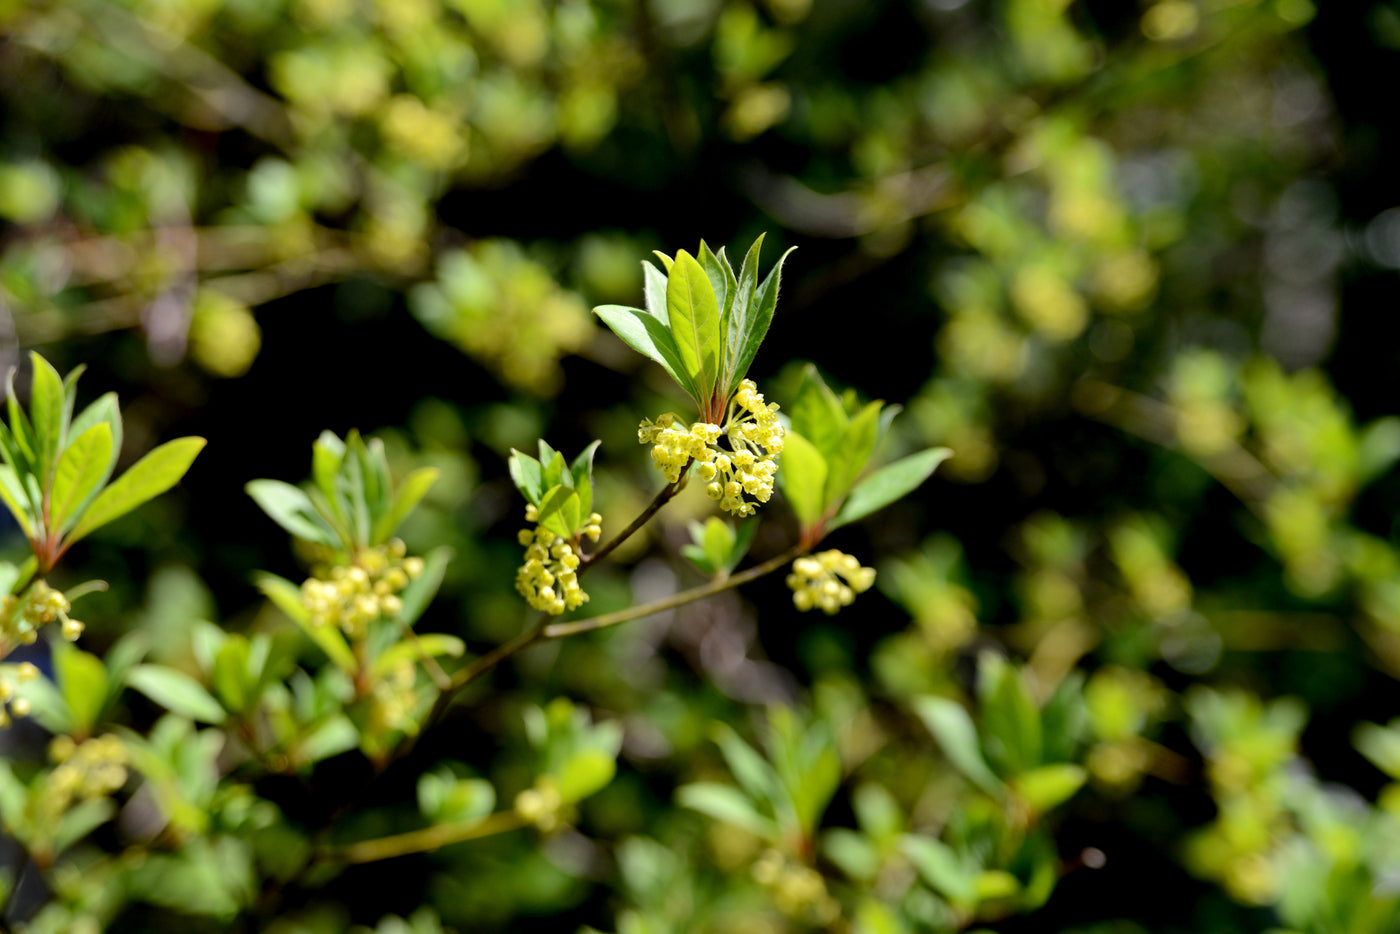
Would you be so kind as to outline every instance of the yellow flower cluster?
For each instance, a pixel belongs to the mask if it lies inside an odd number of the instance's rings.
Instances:
[[[128,753],[119,738],[106,734],[77,744],[70,736],[58,736],[52,740],[49,747],[49,758],[57,764],[46,781],[44,806],[54,814],[61,814],[75,801],[99,798],[118,790],[126,783]]]
[[[386,544],[358,552],[351,564],[320,569],[302,584],[302,601],[315,625],[338,625],[352,638],[363,638],[370,623],[382,616],[393,617],[402,610],[402,601],[398,595],[424,568],[423,558],[406,555],[406,547],[402,541],[395,539]]]
[[[754,879],[767,889],[776,907],[788,917],[828,925],[839,916],[840,906],[828,891],[823,876],[810,866],[788,859],[776,850],[770,849],[764,852],[751,868]]]
[[[862,567],[854,556],[835,550],[828,550],[815,555],[796,559],[786,580],[787,585],[794,591],[793,600],[795,606],[802,611],[819,608],[829,615],[834,614],[842,607],[852,603],[856,594],[865,592],[872,586],[877,572],[872,568]]]
[[[30,711],[30,702],[26,697],[16,697],[16,684],[32,681],[40,674],[38,668],[30,662],[23,662],[16,665],[0,667],[0,728],[9,726],[13,720],[27,716]]]
[[[755,504],[744,496],[750,496],[759,503],[765,503],[771,498],[777,466],[776,457],[783,449],[784,430],[777,417],[778,403],[768,404],[753,382],[745,379],[736,392],[725,426],[698,421],[688,428],[672,413],[665,413],[655,421],[644,419],[638,430],[639,442],[653,444],[651,455],[656,466],[671,483],[678,482],[687,465],[695,461],[697,476],[706,483],[706,495],[720,503],[721,508],[741,518],[755,513]],[[721,449],[717,443],[722,436],[728,440],[728,450]]]
[[[574,545],[545,528],[537,526],[532,529],[522,529],[518,534],[519,544],[526,546],[525,559],[517,574],[516,587],[532,608],[555,615],[575,609],[589,600],[588,594],[581,589],[576,572],[581,560]],[[601,514],[592,513],[581,533],[596,543],[601,533]],[[535,505],[528,505],[526,512],[527,521],[537,521],[538,513]]]
[[[552,779],[548,776],[541,776],[533,787],[520,792],[514,802],[514,809],[519,816],[542,832],[549,833],[559,826],[563,804],[561,797]]]
[[[18,644],[33,644],[36,640],[39,627],[59,620],[64,638],[75,642],[83,631],[85,624],[68,616],[71,606],[65,595],[39,579],[24,596],[7,594],[0,598],[0,648]]]
[[[412,661],[404,661],[391,668],[386,676],[376,681],[373,692],[378,717],[388,727],[408,732],[413,728],[419,701],[418,693],[415,689],[418,670]]]

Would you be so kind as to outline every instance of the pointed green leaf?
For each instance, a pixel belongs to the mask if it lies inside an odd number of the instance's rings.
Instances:
[[[685,393],[694,398],[697,394],[668,325],[666,322],[638,309],[615,305],[594,307],[593,312],[627,345],[660,365]]]
[[[120,517],[171,488],[183,477],[206,442],[204,438],[186,437],[163,444],[150,452],[130,468],[94,500],[68,538],[70,543],[80,539],[95,529]]]
[[[74,804],[62,814],[53,833],[52,845],[54,852],[62,852],[85,837],[98,827],[112,818],[117,812],[117,805],[109,798],[90,798]]]
[[[529,455],[512,448],[508,464],[511,478],[517,488],[527,501],[537,507],[543,494],[543,468],[539,461]]]
[[[982,754],[976,729],[969,714],[959,703],[945,698],[928,696],[913,699],[914,710],[937,740],[944,754],[958,771],[980,788],[990,794],[999,795],[1003,789],[1002,783],[988,767]]]
[[[234,633],[229,637],[216,653],[212,673],[212,682],[222,704],[235,714],[244,713],[257,698],[250,696],[251,679],[249,675],[250,645],[248,640]]]
[[[444,578],[447,567],[453,555],[452,549],[445,547],[438,547],[425,556],[423,571],[399,594],[403,607],[395,619],[404,626],[412,627],[422,615],[436,595]]]
[[[592,476],[594,456],[602,441],[596,440],[586,447],[575,459],[570,466],[574,487],[578,492],[580,500],[580,512],[585,519],[593,510]]]
[[[829,470],[823,497],[825,504],[832,505],[840,502],[847,494],[865,468],[873,452],[878,438],[881,401],[872,401],[850,420],[835,451],[827,455]]]
[[[711,516],[707,519],[696,538],[702,545],[709,564],[713,569],[717,570],[725,567],[735,544],[736,536],[731,526],[721,518]]]
[[[616,757],[600,749],[584,748],[571,754],[554,776],[556,787],[563,804],[571,804],[597,793],[609,784],[616,773]]]
[[[900,850],[909,860],[927,884],[954,904],[965,907],[975,904],[977,899],[976,870],[946,844],[936,839],[924,836],[906,835],[900,839]]]
[[[28,538],[34,538],[36,524],[28,498],[12,467],[6,464],[0,466],[0,498],[15,518],[21,529]]]
[[[748,250],[733,285],[734,292],[725,321],[725,333],[724,388],[726,395],[733,394],[744,375],[739,366],[740,357],[750,325],[755,318],[756,308],[753,301],[757,288],[758,263],[764,237],[761,233]]]
[[[104,484],[115,468],[120,455],[123,438],[123,425],[117,395],[110,391],[91,403],[73,419],[69,431],[69,437],[78,438],[96,424],[105,423],[109,425],[112,441],[112,449],[109,461],[102,478]]]
[[[415,470],[406,476],[399,486],[388,509],[379,516],[372,532],[371,543],[378,544],[388,540],[417,505],[440,476],[440,471],[436,468],[426,467]]]
[[[1039,767],[1018,775],[1014,783],[1021,796],[1031,807],[1033,814],[1040,815],[1058,806],[1073,797],[1086,782],[1087,773],[1083,767],[1070,763],[1058,763]]]
[[[343,526],[348,518],[338,510],[339,505],[336,489],[336,480],[345,456],[346,450],[344,442],[331,431],[323,431],[313,445],[312,478],[314,485],[322,494],[332,516]]]
[[[644,290],[645,312],[662,323],[669,335],[670,327],[669,315],[666,306],[667,276],[650,263],[644,261],[642,265],[644,270]]]
[[[295,584],[275,575],[264,573],[255,576],[255,584],[261,592],[311,638],[341,670],[353,675],[359,669],[354,655],[341,632],[329,626],[318,626],[311,622],[310,615],[302,602],[301,591]]]
[[[88,736],[98,723],[107,702],[109,686],[106,668],[98,657],[85,652],[67,643],[59,642],[54,644],[53,659],[55,679],[67,707],[71,714],[73,732]]]
[[[339,544],[338,537],[315,508],[306,492],[299,488],[278,480],[263,479],[251,481],[244,487],[246,491],[269,517],[293,536],[308,542],[334,547]]]
[[[544,496],[538,509],[538,525],[565,539],[573,539],[580,524],[579,496],[575,490],[561,484],[552,488]]]
[[[446,655],[453,657],[461,657],[465,651],[465,643],[459,637],[438,633],[433,633],[403,640],[394,644],[376,658],[371,670],[374,677],[382,678],[403,662],[417,663],[426,656],[430,658]]]
[[[773,841],[778,838],[778,826],[773,820],[760,814],[749,799],[733,786],[701,782],[683,786],[677,790],[676,799],[681,806],[697,811],[713,819],[745,829],[764,840]]]
[[[804,367],[803,379],[797,394],[788,409],[793,430],[802,435],[828,458],[838,453],[849,419],[839,398],[824,381],[815,366],[808,364]]]
[[[721,338],[720,331],[720,314],[714,289],[700,263],[684,251],[679,251],[668,278],[667,306],[672,332],[685,373],[697,391],[696,401],[703,406],[713,394],[718,373]]]
[[[82,510],[96,493],[111,462],[113,440],[108,422],[99,422],[73,440],[58,460],[50,500],[50,522],[52,527],[62,530],[78,518]]]
[[[1004,776],[1016,776],[1041,764],[1043,744],[1040,714],[1020,670],[995,653],[987,651],[979,660],[978,676],[982,745],[989,762]]]
[[[731,380],[734,388],[743,379],[767,333],[775,312],[781,279],[781,270],[787,258],[796,247],[792,247],[784,253],[754,294],[742,330],[738,335],[738,345]]]
[[[72,734],[75,730],[74,716],[62,694],[54,682],[43,676],[26,682],[20,682],[15,686],[18,694],[28,700],[31,706],[29,717],[52,734]]]
[[[822,496],[827,474],[827,464],[820,452],[807,439],[792,430],[785,435],[781,468],[778,473],[783,492],[801,523],[806,527],[813,527],[821,520],[824,506]]]
[[[734,274],[727,267],[727,263],[709,249],[705,241],[701,240],[697,258],[709,281],[714,294],[719,312],[720,334],[720,363],[727,357],[722,346],[727,335],[727,327],[729,316],[736,290],[730,290],[730,280]]]
[[[365,444],[363,456],[363,469],[366,480],[366,502],[372,521],[368,528],[370,536],[367,544],[377,544],[380,540],[375,537],[374,530],[377,525],[377,518],[388,510],[391,500],[393,488],[387,458],[382,440],[374,437]]]
[[[541,448],[541,461],[543,465],[542,482],[546,491],[561,484],[569,488],[573,486],[572,473],[568,470],[568,466],[561,453],[553,450],[542,439],[539,443]]]
[[[227,717],[226,711],[204,687],[184,672],[163,666],[150,664],[143,664],[135,667],[128,674],[126,680],[127,684],[170,711],[195,720],[216,725],[224,722]]]
[[[896,501],[914,490],[932,475],[937,466],[953,454],[948,448],[932,448],[906,457],[887,465],[864,479],[853,490],[830,525],[831,530],[863,518]]]
[[[63,416],[65,405],[65,392],[62,379],[52,365],[36,352],[30,352],[33,374],[29,407],[34,440],[36,467],[42,487],[47,490],[51,483],[53,469],[57,461],[65,427]]]
[[[12,366],[7,377],[7,405],[9,416],[9,432],[17,457],[14,465],[18,474],[32,473],[37,469],[35,454],[34,435],[28,419],[19,403],[14,384],[16,370]]]
[[[670,256],[659,251],[653,251],[653,253],[660,261],[666,273],[669,274],[673,267],[674,261]]]
[[[747,743],[727,724],[717,723],[713,727],[712,736],[722,753],[731,773],[752,799],[776,803],[786,796],[779,777],[772,765]]]

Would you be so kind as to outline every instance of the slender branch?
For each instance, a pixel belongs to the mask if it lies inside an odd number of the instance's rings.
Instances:
[[[688,479],[689,462],[678,481],[662,488],[647,507],[622,531],[595,551],[582,557],[578,571],[579,577],[593,564],[603,559],[645,525],[650,519],[685,487]]]
[[[514,811],[501,811],[478,820],[440,824],[417,830],[328,849],[325,854],[329,860],[353,864],[361,864],[416,853],[434,851],[444,846],[506,832],[524,827],[527,821]]]
[[[795,546],[787,551],[741,573],[675,594],[670,597],[617,612],[576,621],[558,623],[545,626],[539,641],[561,639],[572,635],[599,630],[681,606],[742,585],[779,569],[808,550],[801,546]]]

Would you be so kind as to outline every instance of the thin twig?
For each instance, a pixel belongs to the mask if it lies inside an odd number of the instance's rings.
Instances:
[[[362,864],[414,853],[434,851],[444,846],[506,832],[524,827],[527,821],[514,811],[500,811],[482,819],[434,825],[418,830],[328,849],[324,854],[329,860],[352,864]]]

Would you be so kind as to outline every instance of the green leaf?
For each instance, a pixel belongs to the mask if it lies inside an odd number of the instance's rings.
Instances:
[[[311,731],[296,743],[294,750],[295,759],[304,764],[310,764],[350,750],[358,745],[359,735],[352,722],[342,714],[331,717]]]
[[[50,500],[50,523],[52,528],[61,530],[79,518],[83,509],[96,493],[104,479],[112,459],[113,442],[110,424],[104,421],[96,424],[75,438],[60,457],[56,466]]]
[[[616,305],[594,307],[593,312],[628,346],[660,365],[682,390],[694,399],[698,393],[667,322],[638,309]]]
[[[828,474],[823,497],[825,505],[839,503],[847,494],[865,468],[873,452],[878,439],[880,414],[882,402],[874,401],[867,404],[847,425],[835,452],[827,455]]]
[[[75,730],[74,716],[58,687],[48,678],[41,677],[17,684],[16,689],[19,695],[28,700],[31,706],[29,717],[45,729],[54,734],[72,734]]]
[[[490,814],[496,802],[495,790],[489,782],[476,778],[461,778],[444,769],[438,769],[421,775],[417,785],[417,799],[420,812],[434,824],[478,821]]]
[[[939,840],[927,836],[907,835],[900,839],[900,850],[908,858],[925,882],[955,905],[966,907],[975,904],[977,898],[976,871],[953,849]]]
[[[718,723],[713,726],[712,736],[722,753],[731,773],[751,798],[776,804],[785,796],[779,776],[771,765],[727,724]]]
[[[737,537],[732,527],[722,519],[712,516],[707,519],[698,536],[710,565],[716,571],[727,568]]]
[[[612,779],[616,771],[616,757],[601,749],[587,748],[576,751],[566,759],[563,765],[554,776],[560,799],[565,804],[575,803],[603,789]]]
[[[565,539],[573,539],[579,527],[581,520],[579,497],[577,491],[561,483],[546,493],[538,509],[538,525]]]
[[[529,503],[538,507],[543,493],[543,468],[539,461],[529,455],[512,448],[508,464],[511,478],[517,488]]]
[[[594,457],[602,441],[596,440],[591,443],[575,458],[570,467],[574,488],[578,491],[580,502],[580,512],[585,518],[593,512],[592,478]]]
[[[911,492],[931,476],[938,465],[953,454],[948,448],[931,448],[903,458],[885,466],[864,479],[855,487],[830,525],[833,529],[865,517],[894,502]]]
[[[785,437],[781,468],[778,473],[784,495],[788,500],[798,518],[806,528],[814,526],[821,520],[824,506],[823,495],[827,474],[827,464],[820,452],[804,436],[790,430]]]
[[[744,794],[732,786],[701,782],[683,786],[676,791],[677,802],[682,806],[699,812],[713,819],[742,828],[767,841],[775,841],[778,837],[778,828],[775,822],[759,813]]]
[[[425,467],[414,470],[405,477],[396,492],[388,509],[379,515],[372,530],[371,543],[376,544],[387,541],[417,505],[440,476],[440,472],[437,468]]]
[[[150,452],[130,468],[94,500],[70,535],[68,541],[75,542],[95,529],[120,517],[171,488],[183,477],[206,442],[204,438],[186,437],[163,444]]]
[[[670,331],[670,323],[666,305],[666,299],[667,279],[666,275],[649,262],[642,262],[645,283],[644,290],[645,312],[664,324],[668,336]]]
[[[223,705],[236,714],[245,712],[256,699],[249,690],[254,679],[250,675],[250,645],[247,639],[235,634],[229,637],[216,653],[212,673],[212,683]]]
[[[733,393],[745,374],[739,368],[740,354],[756,311],[753,301],[757,285],[757,267],[764,237],[761,233],[749,249],[744,259],[739,273],[732,285],[733,293],[724,317],[725,335],[725,351],[723,388],[727,396]]]
[[[936,739],[948,760],[967,778],[988,794],[1001,795],[1004,786],[987,765],[982,755],[976,729],[969,714],[960,704],[945,698],[926,696],[913,699],[913,705],[916,713]]]
[[[695,400],[703,408],[714,393],[721,349],[720,314],[714,289],[700,263],[684,251],[679,251],[668,278],[667,306],[671,329],[684,371],[696,391]]]
[[[993,652],[986,652],[979,659],[978,684],[984,750],[990,763],[1005,776],[1014,776],[1040,765],[1043,745],[1039,711],[1026,685],[1021,671]]]
[[[99,721],[108,699],[108,675],[101,659],[66,643],[55,643],[53,654],[55,678],[71,717],[72,732],[82,736],[90,735]]]
[[[27,496],[12,467],[8,464],[0,465],[0,497],[26,535],[31,539],[35,537],[35,522]]]
[[[216,725],[225,722],[227,715],[225,710],[209,692],[193,678],[183,672],[163,666],[148,664],[135,666],[128,674],[126,680],[130,686],[170,711],[195,720]]]
[[[752,298],[748,314],[743,324],[743,329],[738,336],[738,347],[734,354],[735,361],[731,378],[731,390],[743,379],[766,335],[774,315],[781,279],[781,270],[787,258],[796,247],[792,247],[784,253]]]
[[[697,258],[709,281],[715,297],[722,327],[720,337],[723,342],[728,319],[728,312],[734,297],[730,289],[730,280],[733,272],[726,269],[727,263],[723,262],[708,246],[702,238],[696,259]]]
[[[31,473],[37,470],[33,432],[28,419],[20,405],[14,385],[15,370],[12,366],[7,376],[7,405],[9,416],[9,430],[17,458],[14,465],[18,473]]]
[[[826,457],[837,453],[846,430],[849,420],[841,401],[825,382],[813,365],[807,364],[804,369],[804,377],[797,394],[788,410],[792,429],[806,438]]]
[[[278,480],[262,479],[246,483],[245,490],[268,516],[290,534],[305,541],[335,547],[339,544],[338,538],[323,518],[319,515],[306,492],[295,486]]]
[[[112,449],[107,467],[102,476],[103,484],[110,477],[119,459],[123,438],[123,425],[117,395],[109,391],[90,404],[72,420],[68,434],[72,438],[80,437],[97,423],[105,423],[109,426],[112,442]]]
[[[29,407],[32,421],[35,451],[36,469],[42,486],[47,492],[52,481],[52,472],[57,461],[64,434],[65,391],[62,379],[52,365],[37,353],[31,351],[30,356],[33,372]]]
[[[1040,815],[1058,806],[1068,800],[1082,788],[1087,778],[1087,773],[1083,767],[1070,763],[1058,763],[1043,766],[1024,772],[1015,778],[1014,784],[1023,799],[1030,805],[1033,815]]]
[[[436,595],[444,578],[447,567],[453,555],[452,549],[444,546],[435,549],[425,556],[423,572],[410,582],[400,594],[402,608],[396,618],[404,626],[412,627],[422,615]]]
[[[675,261],[669,256],[659,251],[653,251],[653,254],[660,260],[665,271],[668,275],[672,269]]]
[[[372,673],[377,679],[385,676],[397,666],[405,661],[418,663],[425,657],[433,658],[445,655],[453,657],[461,657],[465,651],[465,643],[458,637],[446,634],[434,633],[411,638],[407,638],[391,646],[376,659],[372,667]]]
[[[312,624],[309,613],[302,602],[300,589],[293,583],[275,575],[265,573],[255,576],[255,583],[259,590],[307,634],[341,670],[353,675],[358,669],[354,655],[341,632],[329,626]]]
[[[112,818],[117,812],[116,804],[110,798],[89,798],[72,805],[60,818],[55,829],[52,843],[54,852],[60,853],[85,837],[98,827]]]
[[[343,527],[348,519],[341,508],[337,491],[337,478],[345,456],[346,450],[345,443],[331,431],[323,431],[313,445],[312,476],[313,483],[323,496],[332,516]]]

